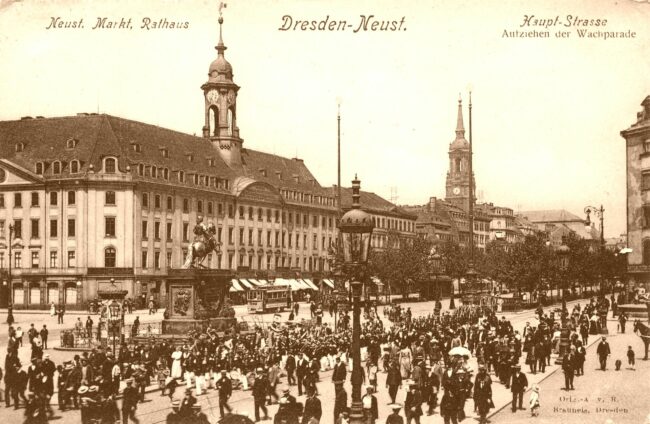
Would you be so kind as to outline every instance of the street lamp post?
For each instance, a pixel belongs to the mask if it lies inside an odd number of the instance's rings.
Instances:
[[[14,226],[13,224],[10,224],[8,228],[9,228],[9,232],[8,265],[8,281],[7,285],[8,293],[8,313],[6,323],[10,325],[15,321],[13,315],[13,300],[12,277],[12,250]]]
[[[360,351],[360,300],[362,283],[359,279],[358,273],[361,267],[366,264],[370,247],[371,237],[374,226],[371,216],[360,209],[360,182],[356,177],[352,182],[352,207],[340,220],[339,228],[342,238],[345,265],[352,271],[353,278],[350,279],[353,297],[352,357],[353,361],[352,379],[352,399],[350,415],[350,422],[354,424],[363,424],[363,406],[361,400],[362,373]]]
[[[116,358],[117,357],[116,348],[116,339],[120,331],[121,318],[120,315],[120,305],[114,298],[112,302],[109,306],[110,316],[110,326],[112,335],[113,343],[113,349],[112,351]]]
[[[592,206],[586,206],[584,210],[586,217],[585,226],[590,228],[591,226],[590,213],[594,213],[600,220],[600,250],[601,257],[599,263],[600,270],[599,277],[600,283],[599,296],[599,304],[598,313],[600,317],[601,325],[601,334],[608,334],[607,323],[606,318],[608,310],[607,304],[605,303],[604,294],[602,268],[602,255],[605,249],[604,230],[604,208],[601,204],[600,209]]]
[[[555,364],[562,364],[564,355],[567,353],[570,343],[570,330],[567,325],[567,319],[565,311],[564,290],[562,292],[562,304],[561,321],[560,340],[557,360],[556,358]],[[570,250],[568,246],[563,245],[558,248],[557,252],[560,257],[560,267],[562,271],[563,275],[568,267],[568,254]]]

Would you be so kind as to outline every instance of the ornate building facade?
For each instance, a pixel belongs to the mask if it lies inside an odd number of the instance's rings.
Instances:
[[[627,246],[633,250],[628,255],[628,275],[630,283],[642,285],[650,289],[650,96],[646,96],[641,105],[642,110],[637,113],[636,120],[631,126],[620,133],[625,140],[626,144],[627,232]]]
[[[226,61],[220,27],[217,57],[210,65],[207,81],[202,85],[205,119],[201,138],[147,124],[104,114],[84,114],[57,118],[29,117],[0,123],[0,265],[4,272],[3,298],[5,305],[10,295],[16,308],[47,308],[50,303],[79,307],[110,288],[128,291],[127,297],[152,296],[161,303],[165,300],[169,268],[180,268],[193,237],[192,230],[199,217],[216,225],[220,249],[209,256],[204,265],[233,272],[263,273],[273,270],[307,274],[328,271],[328,250],[336,235],[337,206],[331,188],[321,186],[301,159],[277,156],[246,148],[237,124],[237,95],[239,88],[233,81],[233,67]]]

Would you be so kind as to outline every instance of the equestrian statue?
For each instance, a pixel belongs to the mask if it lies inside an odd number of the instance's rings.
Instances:
[[[197,219],[197,223],[194,227],[193,232],[195,236],[194,240],[189,247],[182,269],[195,268],[207,268],[203,263],[207,256],[213,251],[218,254],[221,243],[217,241],[215,237],[216,233],[216,226],[211,222],[207,225],[203,223],[203,217],[199,216]]]

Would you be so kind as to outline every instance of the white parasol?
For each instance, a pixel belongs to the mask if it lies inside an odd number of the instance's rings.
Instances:
[[[467,348],[460,346],[459,346],[452,348],[448,353],[449,355],[454,356],[462,356],[471,357],[471,353]]]

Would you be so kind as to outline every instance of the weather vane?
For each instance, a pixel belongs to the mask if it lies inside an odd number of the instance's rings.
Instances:
[[[222,16],[222,9],[226,8],[227,7],[227,3],[223,2],[220,2],[219,7],[219,13],[220,19]]]

